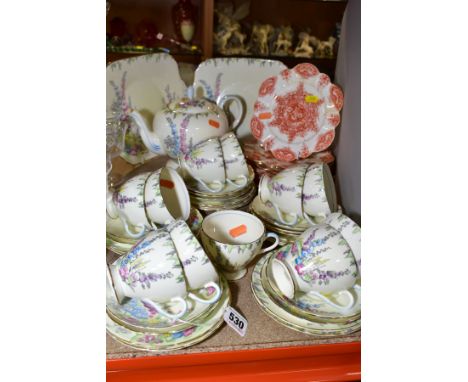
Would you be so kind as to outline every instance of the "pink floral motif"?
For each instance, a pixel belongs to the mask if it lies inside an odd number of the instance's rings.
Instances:
[[[272,93],[275,87],[277,80],[277,78],[275,77],[270,77],[263,82],[259,90],[259,94],[260,96],[264,96]]]
[[[321,88],[325,87],[327,85],[331,83],[329,76],[323,73],[321,73],[319,77],[318,87]]]
[[[266,109],[265,105],[258,101],[256,101],[254,105],[254,111],[256,112]]]
[[[320,136],[315,147],[315,152],[321,151],[327,148],[333,141],[335,134],[335,132],[336,131],[332,130]]]
[[[183,335],[185,336],[189,336],[190,335],[195,331],[195,327],[191,327],[183,331]]]
[[[303,63],[295,66],[293,69],[296,73],[298,73],[301,77],[306,79],[316,75],[319,74],[319,70],[314,65],[307,63]]]
[[[288,80],[290,77],[290,73],[289,69],[284,69],[284,70],[280,72],[280,76],[281,75],[283,79]]]
[[[276,97],[276,106],[274,110],[274,118],[269,125],[276,126],[284,134],[288,136],[288,142],[292,142],[297,136],[304,137],[306,133],[312,131],[317,132],[319,128],[318,123],[320,105],[325,101],[321,100],[314,102],[307,102],[306,99],[307,94],[304,90],[304,84],[301,83],[295,91]]]
[[[254,116],[251,121],[250,128],[251,128],[252,134],[256,139],[260,140],[262,136],[264,128],[264,127],[263,123],[258,118]]]
[[[309,150],[305,144],[302,147],[300,152],[299,155],[300,158],[307,158],[311,154]]]
[[[277,159],[289,162],[293,161],[296,159],[296,155],[295,154],[291,149],[287,148],[283,148],[281,149],[277,149],[272,152],[273,156]]]
[[[344,101],[344,96],[342,91],[338,86],[333,84],[330,88],[330,96],[333,103],[338,110],[339,111],[342,109]]]
[[[332,127],[335,127],[339,125],[340,121],[340,115],[338,114],[330,114],[327,118],[328,121]]]
[[[263,142],[263,146],[265,150],[269,151],[271,148],[274,142],[274,138],[272,137],[269,138]]]

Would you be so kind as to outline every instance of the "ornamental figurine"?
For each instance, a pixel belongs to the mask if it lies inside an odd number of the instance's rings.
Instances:
[[[249,45],[249,52],[255,55],[265,56],[269,55],[269,45],[268,43],[274,32],[273,26],[269,24],[255,24],[252,29],[251,39]]]
[[[273,44],[272,55],[279,56],[287,56],[291,54],[291,50],[294,33],[293,29],[289,26],[284,27],[280,27],[276,39]]]
[[[327,41],[319,41],[317,46],[315,50],[315,57],[320,58],[333,58],[334,56],[334,47],[336,40],[334,37],[330,36]]]
[[[305,32],[302,32],[298,34],[299,41],[293,53],[294,57],[299,57],[310,58],[313,56],[314,50],[312,46],[311,45],[315,38],[316,37],[312,36]]]

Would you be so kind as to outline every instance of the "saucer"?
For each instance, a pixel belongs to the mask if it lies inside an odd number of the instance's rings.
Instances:
[[[361,294],[360,290],[352,290],[356,302],[353,308],[348,314],[344,314],[333,307],[325,303],[317,297],[302,293],[297,295],[296,299],[290,299],[282,293],[273,280],[270,273],[270,266],[274,258],[283,251],[288,251],[291,246],[287,245],[271,254],[266,262],[265,268],[267,276],[264,285],[267,293],[277,304],[287,311],[296,316],[315,321],[345,323],[350,323],[355,321],[360,318],[361,304]],[[349,302],[347,297],[340,295],[335,299],[340,305],[345,305]]]
[[[168,53],[158,53],[118,60],[106,66],[106,111],[113,114],[120,120],[125,122],[128,126],[126,134],[124,152],[120,155],[131,164],[140,164],[156,155],[147,150],[134,124],[130,122],[128,115],[131,108],[141,111],[148,120],[152,122],[154,115],[166,105],[176,99],[185,96],[186,86],[180,77],[177,62]]]
[[[119,218],[113,219],[107,215],[106,222],[106,248],[111,251],[119,255],[126,254],[140,239],[129,238],[126,234],[123,226]],[[187,219],[187,223],[196,237],[200,231],[203,220],[203,216],[198,209],[191,207],[189,218]]]
[[[302,158],[307,158],[313,153],[323,151],[331,145],[335,136],[335,129],[340,123],[340,111],[343,106],[343,93],[337,85],[331,83],[330,79],[326,74],[320,73],[316,67],[309,63],[301,63],[290,69],[284,70],[276,76],[265,79],[259,89],[258,97],[254,105],[254,111],[250,124],[252,135],[277,159],[290,162]]]
[[[250,120],[254,112],[253,107],[261,84],[266,78],[277,75],[282,71],[287,68],[282,62],[274,60],[247,58],[215,58],[203,61],[196,69],[194,77],[194,88],[197,96],[205,97],[215,102],[219,99],[226,95],[237,95],[241,97],[244,102],[245,108],[245,115],[236,131],[236,135],[240,138],[251,137],[250,127],[249,129]],[[229,106],[232,111],[233,115],[237,116],[241,112],[237,108],[235,103]]]
[[[251,288],[255,298],[261,309],[270,317],[281,324],[293,330],[307,334],[320,337],[330,337],[350,334],[360,330],[360,319],[350,324],[346,324],[323,322],[315,322],[293,315],[276,304],[271,298],[265,290],[264,272],[266,263],[271,254],[268,254],[260,259],[255,266],[252,275]]]
[[[252,212],[263,220],[267,222],[271,225],[278,228],[283,229],[287,232],[294,232],[301,233],[311,227],[311,225],[308,221],[301,217],[298,217],[298,222],[294,225],[289,226],[281,223],[276,220],[276,213],[274,208],[271,202],[263,203],[258,195],[252,202],[251,207]]]
[[[246,184],[243,188],[238,188],[232,184],[227,182],[224,188],[218,192],[215,193],[207,192],[205,188],[199,183],[193,180],[186,180],[186,185],[189,193],[203,198],[213,198],[232,197],[238,195],[242,195],[245,191],[252,183],[255,177],[255,173],[252,167],[248,165],[249,174],[248,175],[248,179]]]
[[[109,335],[114,339],[130,347],[140,350],[162,352],[190,347],[202,341],[211,335],[222,325],[223,321],[224,312],[230,301],[230,295],[229,288],[224,288],[222,296],[208,315],[199,324],[175,331],[162,333],[134,331],[113,321],[107,313],[106,318],[106,329]],[[221,277],[223,285],[227,282]]]
[[[158,314],[156,310],[144,304],[139,298],[125,299],[125,303],[119,304],[112,293],[107,293],[106,298],[107,315],[116,323],[133,331],[144,332],[152,332],[163,333],[180,331],[192,326],[200,324],[211,311],[216,308],[217,304],[205,304],[189,299],[186,300],[189,307],[188,311],[180,320],[175,322],[165,316]],[[229,294],[229,289],[226,279],[220,277],[220,284],[222,292],[221,300]],[[215,290],[199,289],[197,293],[205,298],[209,297]],[[170,312],[174,313],[180,310],[177,304],[165,304],[165,306]]]

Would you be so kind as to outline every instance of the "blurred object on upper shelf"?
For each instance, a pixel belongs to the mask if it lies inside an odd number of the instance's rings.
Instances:
[[[195,32],[197,11],[195,6],[191,2],[191,0],[180,0],[172,7],[172,18],[175,30],[178,37],[185,42],[190,43],[193,38]]]
[[[270,55],[269,43],[272,39],[274,34],[274,27],[269,24],[261,24],[255,23],[253,27],[250,39],[247,50],[249,54],[261,56],[266,56]]]
[[[115,17],[110,20],[110,30],[108,36],[108,45],[111,44],[115,46],[124,45],[132,41],[132,36],[128,31],[126,22],[122,18],[118,17]]]
[[[250,1],[246,1],[239,6],[235,11],[231,2],[222,2],[216,3],[215,10],[218,20],[213,39],[218,52],[227,55],[243,55],[247,54],[247,50],[243,43],[247,34],[242,33],[239,21],[246,17],[249,13]]]
[[[312,36],[305,32],[300,32],[298,38],[299,36],[299,40],[293,54],[296,57],[301,57],[310,58],[313,56],[314,52],[313,46],[316,41],[316,37]]]
[[[111,4],[109,0],[107,0],[106,3],[106,16],[109,12]]]
[[[158,36],[157,38],[158,32],[157,27],[154,22],[149,19],[142,19],[136,26],[135,40],[136,44],[142,46],[151,48],[156,47],[158,40]]]
[[[282,27],[276,28],[274,40],[273,45],[270,53],[274,56],[287,56],[292,55],[292,48],[294,36],[294,32],[291,26],[280,26]]]

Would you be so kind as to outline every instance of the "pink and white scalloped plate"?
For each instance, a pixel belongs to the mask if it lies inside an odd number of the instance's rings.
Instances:
[[[260,87],[259,94],[254,106],[254,114],[249,125],[253,135],[263,146],[267,151],[271,151],[274,157],[280,160],[289,161],[309,157],[312,153],[322,151],[329,147],[335,137],[335,128],[340,122],[340,111],[343,105],[343,92],[337,85],[331,83],[330,78],[325,74],[320,72],[314,65],[307,63],[301,63],[290,69],[285,69],[279,75],[266,79]]]

